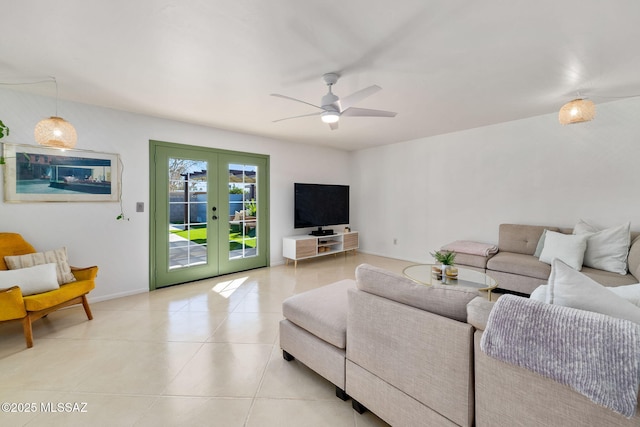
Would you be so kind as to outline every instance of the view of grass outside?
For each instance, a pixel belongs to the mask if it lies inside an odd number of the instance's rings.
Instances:
[[[172,229],[171,233],[192,241],[192,242],[200,244],[205,244],[207,241],[207,230],[205,225],[201,225],[199,226],[193,226],[188,230],[184,230]]]
[[[206,226],[202,225],[197,226],[192,226],[190,230],[182,230],[172,229],[171,233],[175,234],[185,239],[191,240],[193,242],[199,244],[206,244],[207,240],[207,231]],[[237,232],[230,232],[229,235],[230,250],[242,249],[243,238],[242,234]],[[252,248],[256,247],[256,237],[246,237],[244,240],[245,247]]]
[[[239,233],[230,233],[229,238],[230,246],[230,250],[235,250],[242,249],[243,236]],[[254,237],[250,238],[248,237],[244,239],[244,244],[246,248],[256,248],[256,238]]]

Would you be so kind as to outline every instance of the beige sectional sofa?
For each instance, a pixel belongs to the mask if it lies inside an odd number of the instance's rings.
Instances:
[[[345,392],[359,404],[367,408],[393,426],[443,426],[447,425],[472,426],[474,421],[473,353],[473,327],[466,322],[466,305],[478,295],[477,291],[443,285],[424,286],[386,270],[363,264],[356,271],[356,288],[348,291],[348,308]]]
[[[356,281],[347,280],[293,296],[282,305],[285,319],[281,321],[280,342],[285,360],[297,359],[336,385],[337,396],[343,399],[353,398],[353,407],[359,412],[368,409],[393,426],[568,426],[640,426],[640,414],[628,419],[604,407],[598,405],[566,386],[527,370],[489,357],[479,347],[487,319],[494,303],[472,290],[437,284],[432,286],[421,285],[393,272],[364,264],[356,269]],[[640,266],[640,251],[630,258],[635,272]]]
[[[473,367],[473,327],[466,322],[466,305],[478,295],[478,291],[442,285],[424,286],[399,275],[364,263],[356,269],[356,280],[344,280],[290,297],[283,304],[284,319],[280,322],[280,344],[286,361],[297,359],[335,385],[337,396],[344,400],[351,397],[354,409],[359,412],[369,409],[393,426],[472,426],[474,418]]]
[[[548,226],[513,224],[501,224],[499,228],[498,253],[492,256],[483,257],[478,255],[460,254],[456,257],[456,264],[463,267],[469,267],[483,271],[498,281],[500,289],[526,294],[530,294],[540,285],[546,282],[551,271],[550,264],[542,262],[534,255],[543,232],[547,230],[564,234],[571,234],[573,229]],[[640,262],[633,266],[626,275],[594,268],[583,266],[581,272],[605,286],[617,286],[638,283],[640,274]],[[631,232],[631,241],[630,254],[640,254],[640,232]]]
[[[602,406],[596,404],[583,395],[573,390],[568,386],[538,374],[528,369],[498,360],[489,356],[482,351],[480,345],[487,322],[494,303],[478,297],[468,305],[468,320],[475,328],[474,341],[475,417],[476,426],[506,427],[527,426],[563,427],[568,426],[619,427],[640,426],[640,412],[636,411],[632,418],[628,418]],[[609,340],[623,338],[619,336],[607,336]]]

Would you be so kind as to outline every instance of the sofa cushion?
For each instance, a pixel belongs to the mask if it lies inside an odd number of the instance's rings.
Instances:
[[[19,286],[23,296],[31,295],[58,289],[59,285],[56,276],[56,263],[49,263],[15,270],[8,270],[0,271],[0,288],[8,288],[14,286]]]
[[[578,271],[582,269],[583,261],[587,243],[588,235],[567,235],[551,231],[546,231],[544,245],[539,260],[550,265],[554,259],[559,259],[571,267]]]
[[[76,280],[71,271],[67,258],[67,253],[66,248],[63,247],[58,249],[44,252],[40,252],[17,256],[5,256],[4,259],[8,268],[12,270],[50,263],[56,263],[57,265],[56,271],[57,275],[57,280],[60,285],[71,282]]]
[[[360,290],[436,314],[460,321],[466,322],[466,305],[479,294],[478,290],[442,284],[424,285],[393,272],[366,264],[362,264],[356,268],[356,284]]]
[[[630,222],[617,226],[601,230],[582,220],[575,225],[574,234],[586,234],[589,236],[587,240],[587,247],[584,256],[584,265],[586,266],[616,273],[623,275],[627,274],[627,259],[630,243]]]
[[[639,280],[630,274],[622,275],[602,270],[596,269],[589,267],[583,267],[581,271],[584,274],[599,283],[606,286],[619,286],[626,285],[639,282]]]
[[[346,279],[338,282],[292,296],[286,299],[282,306],[283,314],[288,320],[321,339],[343,350],[346,346],[347,314],[348,309],[347,292],[348,288],[356,288],[353,280]]]
[[[467,322],[473,326],[478,330],[485,330],[488,319],[495,302],[490,301],[482,297],[475,297],[467,306]]]
[[[604,314],[614,317],[629,320],[640,324],[640,308],[632,303],[617,295],[583,274],[574,270],[561,261],[556,259],[553,263],[546,295],[546,303],[554,304]]]
[[[71,300],[75,298],[86,294],[95,288],[95,282],[92,280],[79,280],[63,285],[61,285],[59,289],[29,296],[24,297],[25,307],[27,311],[38,311],[46,309]]]
[[[559,231],[558,227],[550,227],[530,225],[512,224],[501,224],[499,227],[499,250],[502,252],[510,252],[529,255],[533,255],[542,234],[545,229],[552,231]]]
[[[514,274],[546,280],[547,280],[551,271],[551,266],[540,261],[533,256],[516,253],[504,252],[500,252],[488,261],[487,266],[489,270],[497,271]],[[491,271],[487,273],[491,276]]]
[[[455,262],[456,265],[473,267],[481,269],[486,269],[487,261],[494,255],[483,256],[479,255],[467,254],[457,252]]]

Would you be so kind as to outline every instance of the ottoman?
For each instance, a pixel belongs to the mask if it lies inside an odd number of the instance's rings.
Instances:
[[[344,400],[348,399],[345,390],[346,337],[348,304],[347,289],[356,287],[355,281],[347,279],[290,297],[283,302],[283,314],[285,318],[280,323],[280,345],[283,351],[284,360],[290,361],[296,359],[329,381],[336,386],[336,396]]]

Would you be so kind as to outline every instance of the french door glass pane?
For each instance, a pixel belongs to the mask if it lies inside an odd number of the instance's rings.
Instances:
[[[169,270],[207,264],[207,215],[208,211],[207,190],[207,162],[195,160],[176,158],[169,158],[169,237],[168,241],[169,261]]]
[[[258,167],[254,165],[238,164],[229,164],[229,171],[229,256],[229,260],[253,257],[258,256],[258,206],[259,200],[257,192],[258,184]]]

